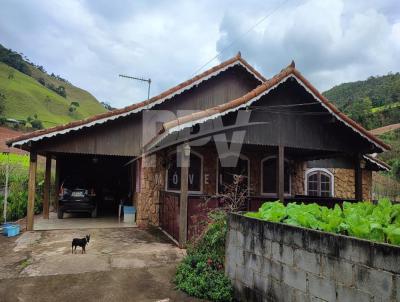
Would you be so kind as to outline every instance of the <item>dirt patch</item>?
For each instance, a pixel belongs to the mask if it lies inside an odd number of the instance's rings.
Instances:
[[[76,299],[84,301],[154,301],[166,299],[170,301],[198,301],[174,290],[174,286],[171,282],[177,264],[186,253],[174,245],[159,230],[146,231],[135,228],[118,229],[64,230],[26,232],[18,237],[10,238],[0,237],[0,297],[6,301],[70,301]],[[71,254],[71,242],[74,237],[83,238],[86,234],[90,234],[91,238],[86,250],[86,254],[81,254],[79,248],[77,254]]]

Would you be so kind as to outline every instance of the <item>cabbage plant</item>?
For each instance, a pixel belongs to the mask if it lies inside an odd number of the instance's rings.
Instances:
[[[244,216],[274,222],[280,222],[296,226],[329,232],[347,235],[369,240],[380,242],[386,242],[391,244],[400,245],[400,204],[392,204],[390,200],[386,199],[381,199],[375,204],[368,202],[360,202],[356,203],[344,202],[342,206],[337,205],[332,209],[314,203],[310,204],[304,204],[288,203],[286,206],[279,201],[263,203],[257,212],[248,212]]]

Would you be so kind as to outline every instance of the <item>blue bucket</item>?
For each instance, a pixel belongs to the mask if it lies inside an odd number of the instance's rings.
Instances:
[[[9,223],[5,223],[1,225],[2,229],[2,231],[3,235],[7,236],[7,228],[14,225],[15,224]]]
[[[3,228],[3,233],[4,235],[4,230],[5,228],[6,232],[5,236],[10,237],[19,235],[20,231],[20,227],[19,224],[9,224],[9,225]]]
[[[136,213],[136,208],[132,206],[124,206],[123,209],[124,214],[132,214]]]

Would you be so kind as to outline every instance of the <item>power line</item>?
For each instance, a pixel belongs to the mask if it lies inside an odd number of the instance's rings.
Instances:
[[[272,11],[257,22],[253,25],[246,31],[237,38],[235,39],[212,58],[199,68],[192,74],[192,78],[195,75],[206,66],[217,58],[221,54],[232,46],[242,38],[263,22],[269,17],[271,16],[279,9],[289,1],[290,0],[285,0]]]

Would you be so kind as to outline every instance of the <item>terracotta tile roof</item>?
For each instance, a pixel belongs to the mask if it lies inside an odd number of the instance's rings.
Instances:
[[[100,121],[111,119],[120,115],[124,115],[128,114],[132,111],[143,109],[152,104],[165,98],[171,97],[182,89],[206,78],[214,73],[224,69],[238,62],[239,62],[243,65],[261,82],[267,80],[245,60],[241,56],[240,51],[236,56],[217,65],[174,87],[169,89],[158,95],[153,97],[148,100],[119,109],[96,115],[82,120],[76,121],[70,123],[36,131],[13,138],[7,141],[7,145],[11,145],[14,143],[28,140],[34,138],[53,133],[58,132],[64,133],[71,129],[82,126],[94,124]]]
[[[345,123],[363,136],[364,136],[384,150],[390,150],[391,147],[376,137],[371,133],[343,113],[338,109],[325,97],[306,79],[302,75],[295,67],[295,63],[293,62],[279,73],[243,96],[226,103],[217,106],[209,109],[185,116],[183,116],[174,120],[164,123],[162,129],[160,130],[160,134],[179,126],[184,127],[183,124],[210,118],[213,116],[220,114],[232,109],[236,109],[240,106],[244,106],[248,102],[264,92],[277,85],[288,76],[292,75],[302,82],[306,88],[314,94],[328,110]],[[152,142],[156,141],[155,138]]]

